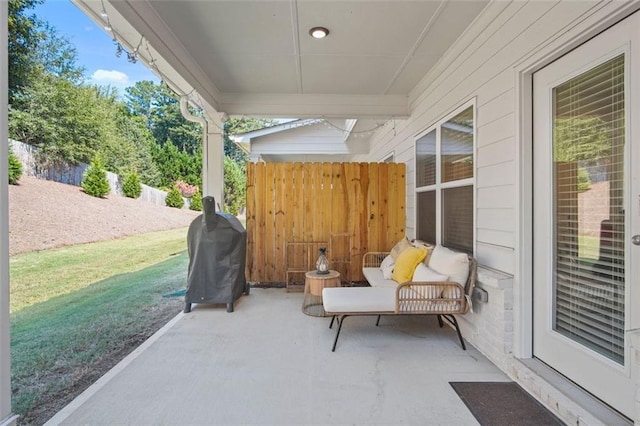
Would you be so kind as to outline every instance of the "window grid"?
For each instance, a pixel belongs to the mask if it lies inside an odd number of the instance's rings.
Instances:
[[[440,244],[455,249],[473,253],[475,236],[475,103],[471,101],[424,132],[416,138],[415,175],[416,189],[416,238]],[[452,214],[446,214],[448,208]]]

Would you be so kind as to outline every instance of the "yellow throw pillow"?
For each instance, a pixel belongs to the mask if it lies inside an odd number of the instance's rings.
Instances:
[[[396,260],[401,252],[410,247],[412,246],[406,237],[402,239],[391,249],[390,254],[393,259]]]
[[[397,257],[392,276],[392,279],[400,284],[406,282],[411,281],[416,268],[425,258],[427,254],[427,249],[424,247],[409,247],[401,252]]]

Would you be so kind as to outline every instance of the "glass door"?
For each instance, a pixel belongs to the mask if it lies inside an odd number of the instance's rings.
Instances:
[[[639,260],[640,248],[632,246],[632,229],[638,229],[638,206],[630,201],[640,192],[632,177],[637,173],[638,144],[630,135],[637,135],[629,118],[637,103],[638,91],[628,77],[632,69],[639,70],[635,62],[638,56],[631,46],[640,42],[636,29],[640,24],[638,17],[634,15],[536,73],[534,79],[534,355],[628,416],[633,417],[634,409],[635,382],[629,355],[629,331],[635,321],[630,312],[639,308],[637,284],[632,279]]]

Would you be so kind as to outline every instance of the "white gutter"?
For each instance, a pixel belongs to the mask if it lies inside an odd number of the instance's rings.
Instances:
[[[206,137],[208,124],[206,119],[202,117],[192,115],[188,109],[188,105],[189,101],[188,96],[184,95],[186,96],[181,96],[180,101],[180,110],[184,118],[189,121],[199,123],[203,126],[203,138]]]
[[[210,121],[206,116],[202,117],[193,115],[188,111],[189,97],[185,95],[180,97],[180,109],[181,113],[186,120],[201,124],[203,129],[202,142],[202,172],[203,196],[214,196],[219,211],[222,211],[221,205],[224,205],[224,162],[222,126],[215,126],[221,129],[219,132],[209,132],[212,127]]]

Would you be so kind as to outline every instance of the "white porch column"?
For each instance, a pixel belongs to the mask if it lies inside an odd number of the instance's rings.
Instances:
[[[203,132],[202,143],[203,147],[202,154],[202,168],[203,196],[213,196],[221,211],[224,204],[224,151],[223,126],[225,114],[216,112],[212,115],[205,113],[204,117],[191,115],[188,109],[188,96],[182,96],[180,102],[181,114],[189,121],[200,123],[203,127]]]
[[[0,426],[12,425],[16,423],[17,416],[11,414],[11,388],[10,355],[9,277],[9,233],[8,224],[9,220],[8,197],[8,136],[7,127],[8,99],[8,69],[7,65],[8,55],[8,13],[7,2],[2,1],[0,5],[0,271]]]
[[[203,196],[213,196],[219,205],[221,211],[224,204],[224,148],[223,129],[224,122],[221,115],[207,118],[207,131],[203,139]]]

